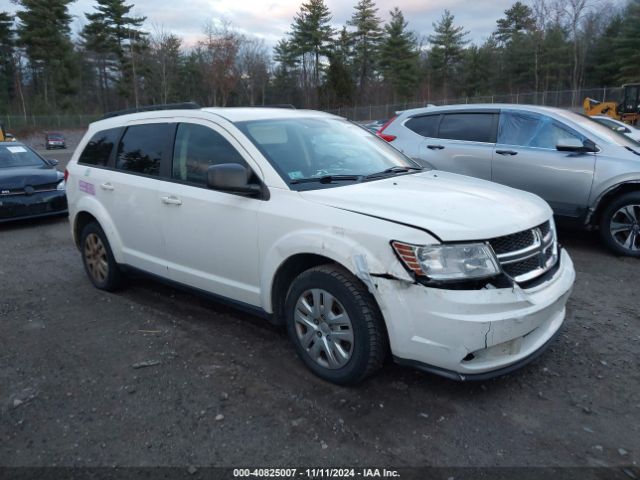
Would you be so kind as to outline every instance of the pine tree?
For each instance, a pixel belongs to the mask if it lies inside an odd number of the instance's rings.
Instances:
[[[415,35],[406,29],[408,25],[401,11],[396,7],[390,12],[391,20],[385,27],[385,34],[380,47],[380,68],[385,80],[390,83],[394,94],[394,103],[398,96],[404,99],[408,98],[414,93],[418,78],[418,54]]]
[[[324,104],[330,107],[350,105],[353,103],[355,88],[355,84],[352,77],[350,60],[352,55],[352,39],[344,26],[334,43],[331,53],[329,55],[329,65],[326,80],[324,87]]]
[[[619,59],[620,65],[619,79],[623,82],[636,82],[640,80],[640,0],[631,0],[628,5],[623,15],[623,22],[619,37],[614,43],[614,55]]]
[[[518,1],[510,8],[504,11],[505,17],[497,20],[497,28],[495,34],[498,41],[504,44],[508,43],[517,35],[533,31],[536,27],[532,9],[528,6]]]
[[[8,112],[11,101],[14,96],[14,72],[13,53],[14,45],[13,18],[8,12],[0,12],[0,111]]]
[[[139,74],[136,63],[145,44],[144,39],[147,34],[139,29],[147,17],[128,16],[134,5],[126,5],[124,0],[97,0],[96,12],[84,14],[89,21],[83,32],[86,48],[99,56],[102,63],[102,81],[107,85],[112,71],[118,85],[118,93],[126,99],[133,99],[135,106],[139,104],[138,92]]]
[[[55,108],[65,103],[64,97],[74,93],[74,72],[73,47],[70,38],[70,23],[72,18],[68,11],[68,5],[74,0],[19,0],[18,5],[23,8],[16,13],[19,20],[17,28],[19,45],[24,48],[34,76],[34,81],[37,92],[42,94],[45,109]]]
[[[378,9],[375,5],[374,0],[359,0],[351,19],[346,23],[350,26],[355,28],[353,35],[354,54],[353,61],[354,67],[357,73],[357,84],[361,99],[366,95],[366,88],[369,81],[373,76],[377,66],[378,50],[382,35],[381,19],[377,15]]]
[[[439,22],[433,24],[435,33],[429,37],[429,41],[432,45],[431,58],[432,67],[436,75],[440,78],[444,96],[448,94],[450,80],[460,64],[464,56],[464,48],[468,41],[466,38],[469,32],[465,31],[462,26],[454,26],[454,16],[447,9]]]
[[[331,17],[330,11],[323,0],[310,0],[302,4],[299,11],[295,17],[292,29],[292,41],[296,46],[300,54],[304,56],[308,53],[312,54],[313,60],[313,69],[314,87],[320,86],[320,58],[328,54],[333,31],[330,25]],[[306,65],[303,58],[303,68]]]

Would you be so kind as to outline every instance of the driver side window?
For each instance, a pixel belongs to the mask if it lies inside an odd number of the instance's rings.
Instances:
[[[546,116],[527,112],[503,111],[500,116],[498,139],[498,144],[550,149],[555,150],[559,139],[576,139],[582,142],[586,139],[581,135],[570,128],[551,118]]]
[[[208,166],[227,163],[236,163],[247,166],[241,155],[222,135],[208,127],[198,124],[180,123],[177,129],[174,150],[172,170],[172,178],[181,181],[206,186],[207,182],[207,172]]]

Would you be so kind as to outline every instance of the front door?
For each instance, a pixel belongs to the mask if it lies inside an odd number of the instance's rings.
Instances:
[[[260,306],[258,234],[257,215],[262,199],[207,189],[207,168],[211,165],[226,163],[238,163],[249,166],[242,153],[239,144],[226,131],[211,123],[203,121],[196,124],[195,120],[178,124],[175,141],[171,176],[171,180],[160,184],[157,201],[162,207],[162,220],[170,278],[177,282],[254,306]]]
[[[578,217],[585,213],[593,180],[596,156],[594,153],[578,153],[557,151],[556,146],[560,139],[577,139],[582,142],[587,138],[565,124],[545,115],[519,111],[503,111],[500,116],[498,139],[493,157],[492,178],[495,182],[536,194],[548,202],[556,214],[571,217]]]

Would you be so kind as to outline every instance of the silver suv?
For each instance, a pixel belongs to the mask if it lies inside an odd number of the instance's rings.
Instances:
[[[534,193],[546,200],[560,219],[589,228],[599,228],[603,242],[618,254],[640,257],[640,144],[584,116],[560,109],[523,105],[494,105],[460,105],[441,107],[428,107],[404,111],[389,122],[378,134],[401,151],[428,167],[477,177]]]

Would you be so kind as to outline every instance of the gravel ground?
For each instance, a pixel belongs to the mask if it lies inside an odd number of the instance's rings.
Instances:
[[[561,238],[576,264],[577,280],[561,336],[538,361],[512,375],[481,383],[458,383],[388,363],[379,374],[356,388],[337,387],[315,378],[297,359],[283,331],[256,318],[145,278],[133,278],[126,289],[114,295],[93,289],[85,275],[65,218],[0,225],[0,278],[4,279],[0,301],[0,466],[186,466],[190,465],[255,466],[313,465],[318,466],[368,465],[409,466],[636,466],[640,456],[640,317],[638,260],[614,257],[602,249],[593,233],[561,231]]]

